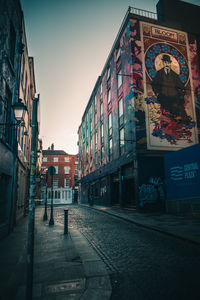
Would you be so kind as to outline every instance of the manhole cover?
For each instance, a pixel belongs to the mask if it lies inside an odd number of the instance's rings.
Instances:
[[[79,290],[84,289],[85,283],[85,279],[77,279],[79,280],[69,281],[62,282],[55,284],[46,286],[45,288],[45,292],[46,294],[59,293],[70,291],[71,292],[72,290],[75,291]]]

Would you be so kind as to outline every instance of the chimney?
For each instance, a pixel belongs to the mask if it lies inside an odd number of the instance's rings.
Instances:
[[[51,150],[55,151],[54,150],[54,144],[52,142],[51,146]]]

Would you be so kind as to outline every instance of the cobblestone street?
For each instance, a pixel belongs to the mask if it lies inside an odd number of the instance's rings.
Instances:
[[[139,227],[117,218],[89,208],[80,206],[69,206],[69,226],[79,230],[92,245],[98,253],[102,260],[106,263],[112,282],[113,291],[111,299],[194,299],[199,299],[199,295],[200,261],[200,251],[199,246],[170,237],[158,232]],[[55,219],[63,224],[63,208],[56,209]]]

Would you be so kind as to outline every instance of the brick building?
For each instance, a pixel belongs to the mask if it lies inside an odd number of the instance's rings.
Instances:
[[[53,195],[54,203],[61,204],[68,204],[73,202],[74,198],[74,194],[77,189],[75,180],[77,172],[78,159],[77,155],[73,155],[69,154],[62,150],[54,150],[54,145],[52,144],[48,150],[43,150],[42,153],[43,158],[42,159],[42,169],[45,170],[50,166],[54,166],[56,170],[56,174],[53,177]],[[52,176],[48,175],[47,190],[47,196],[49,202],[51,198],[51,177]],[[42,201],[45,197],[45,185],[42,188]]]
[[[79,138],[79,167],[80,199],[82,203],[92,203],[110,206],[117,205],[124,207],[136,207],[142,209],[166,209],[166,202],[164,164],[164,155],[171,151],[175,151],[198,143],[200,128],[200,83],[199,60],[200,46],[199,19],[200,7],[179,0],[160,0],[157,5],[157,14],[139,9],[129,7],[104,67],[94,87],[84,113],[78,130]],[[163,77],[167,78],[167,83],[163,83]]]

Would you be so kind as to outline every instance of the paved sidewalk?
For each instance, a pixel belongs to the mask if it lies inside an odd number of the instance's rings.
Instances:
[[[200,217],[195,217],[179,216],[160,213],[141,213],[125,209],[114,208],[110,207],[106,207],[94,205],[90,208],[99,210],[112,215],[133,223],[143,227],[158,231],[169,235],[174,236],[183,240],[197,244],[200,244]]]
[[[26,252],[27,230],[27,217],[22,220],[19,223],[14,229],[14,231],[10,233],[11,234],[0,241],[0,300],[10,300],[10,299],[14,300],[16,295],[17,295],[19,286],[24,285],[26,278]]]
[[[62,300],[66,299],[105,300],[110,299],[112,290],[109,277],[105,265],[84,237],[76,230],[69,228],[69,234],[64,236],[64,229],[62,224],[55,222],[55,226],[49,226],[47,221],[43,222],[43,216],[44,208],[40,206],[36,208],[35,221],[35,248],[33,300]],[[0,300],[25,300],[26,268],[27,217],[21,221],[10,235],[4,239],[0,241]],[[200,244],[200,219],[163,214],[154,213],[140,213],[123,209],[117,209],[99,206],[94,206],[90,209],[96,209],[106,213],[144,227],[164,233],[193,243]],[[56,213],[56,206],[54,210]]]
[[[63,225],[55,222],[54,226],[49,226],[48,221],[43,222],[43,217],[44,207],[37,207],[35,215],[35,235],[34,268],[33,300],[70,300],[74,299],[91,300],[110,299],[112,290],[109,277],[105,265],[83,236],[77,231],[70,228],[68,234],[64,236],[64,230]],[[0,300],[25,300],[26,270],[26,251],[27,229],[27,217],[16,227],[14,232],[6,238],[0,241]]]

